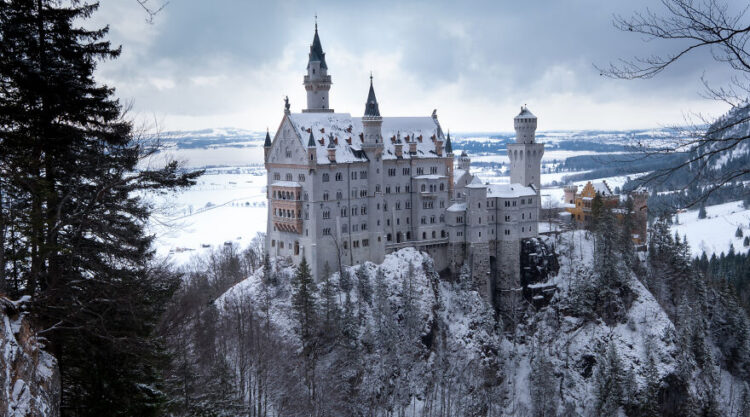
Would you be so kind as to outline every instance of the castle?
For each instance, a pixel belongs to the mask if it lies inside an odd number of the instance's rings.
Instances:
[[[427,117],[382,117],[371,78],[362,118],[330,109],[329,93],[332,83],[316,25],[304,81],[308,106],[300,113],[292,113],[287,98],[284,115],[272,141],[267,132],[264,148],[267,177],[268,216],[266,250],[272,256],[288,257],[297,264],[305,256],[318,280],[326,271],[333,272],[344,266],[371,261],[380,264],[387,253],[406,247],[412,247],[431,254],[437,270],[456,275],[465,264],[485,296],[492,298],[500,292],[519,288],[521,240],[538,236],[538,221],[540,202],[540,164],[545,145],[535,142],[537,118],[524,106],[514,120],[516,142],[508,146],[511,184],[484,184],[471,173],[471,160],[464,152],[455,160],[449,133],[445,135],[435,111]]]

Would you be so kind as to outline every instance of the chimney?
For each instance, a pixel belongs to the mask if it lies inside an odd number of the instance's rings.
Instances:
[[[403,144],[399,138],[395,144],[395,154],[398,159],[403,158]]]
[[[411,140],[413,141],[409,142],[409,153],[412,155],[416,155],[417,151],[417,144],[415,140]]]
[[[335,153],[336,149],[336,145],[335,145],[333,136],[331,133],[329,136],[329,142],[327,150],[328,152],[328,158],[331,163],[332,163],[336,162]]]
[[[442,156],[443,154],[443,142],[439,137],[435,142],[435,149],[436,153],[438,156]]]

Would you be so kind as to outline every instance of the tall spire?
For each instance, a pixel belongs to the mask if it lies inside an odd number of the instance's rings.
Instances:
[[[452,146],[450,137],[450,133],[449,130],[447,136],[446,140],[445,149],[447,154],[452,154]]]
[[[325,60],[325,54],[323,51],[320,39],[318,33],[317,20],[317,16],[316,16],[314,37],[313,42],[310,47],[308,66],[309,68],[310,62],[319,61],[321,69],[328,69]]]
[[[271,140],[268,128],[267,131],[265,139],[264,146],[265,147],[270,147],[271,145]]]
[[[375,94],[373,84],[373,77],[371,73],[370,78],[370,87],[366,104],[366,108],[364,114],[365,116],[376,117],[380,117],[379,106]]]

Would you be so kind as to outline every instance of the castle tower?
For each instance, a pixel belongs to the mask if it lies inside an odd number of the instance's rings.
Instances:
[[[569,186],[565,186],[564,189],[564,204],[575,204],[575,198],[578,190],[578,186],[576,185],[571,185]]]
[[[383,120],[379,111],[379,107],[374,90],[372,74],[370,80],[370,85],[364,113],[362,118],[363,130],[363,141],[361,148],[366,154],[369,160],[368,177],[368,216],[369,224],[375,226],[370,228],[370,249],[371,261],[378,263],[383,261],[385,254],[385,241],[384,234],[385,226],[383,210],[384,198],[381,186],[384,180],[383,164],[382,157],[383,151],[382,126]]]
[[[307,66],[307,75],[304,76],[304,85],[307,92],[307,109],[303,109],[303,112],[334,112],[329,107],[329,91],[332,84],[330,75],[327,74],[327,65],[318,33],[316,21],[313,42],[310,47],[309,58]]]
[[[462,151],[462,152],[459,159],[459,169],[464,170],[468,172],[470,170],[471,160],[468,155],[465,151]]]
[[[508,154],[511,164],[510,169],[511,183],[516,183],[526,186],[530,185],[534,187],[538,194],[541,187],[540,172],[541,161],[544,151],[544,145],[535,142],[535,131],[537,127],[537,117],[531,113],[526,106],[523,106],[520,113],[514,119],[514,126],[516,133],[516,142],[508,145]]]

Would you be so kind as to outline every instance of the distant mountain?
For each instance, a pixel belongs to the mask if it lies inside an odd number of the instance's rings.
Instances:
[[[262,145],[266,132],[249,130],[234,128],[211,128],[207,129],[188,131],[172,131],[164,132],[159,135],[159,139],[168,146],[180,149],[213,148],[218,147],[253,147]]]

